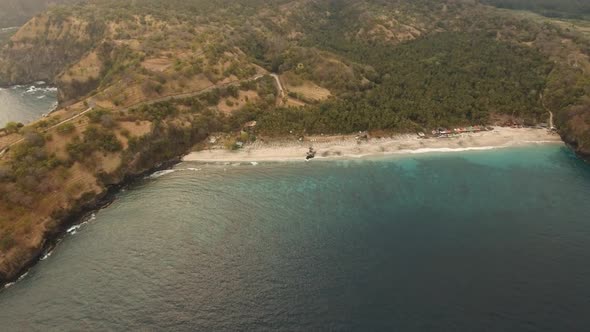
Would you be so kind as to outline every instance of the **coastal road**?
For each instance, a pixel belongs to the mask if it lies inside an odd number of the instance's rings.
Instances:
[[[46,132],[59,126],[63,124],[76,119],[93,110],[93,107],[89,107],[88,109],[69,118],[43,130],[43,132]],[[24,137],[2,148],[0,152],[0,157],[4,155],[11,147],[22,142],[25,138]]]
[[[551,110],[548,110],[550,109],[546,107],[543,96],[543,93],[540,94],[540,99],[542,106],[549,114],[549,121],[548,126],[549,124],[549,129],[552,130],[556,129],[556,127],[554,125],[554,120],[553,122],[554,116]]]
[[[271,75],[275,80],[276,81],[279,92],[278,99],[282,102],[285,97],[285,91],[280,79],[279,75],[277,74],[272,73]]]
[[[232,81],[226,83],[213,85],[201,90],[186,93],[170,95],[146,101],[140,102],[122,109],[113,111],[121,111],[126,112],[132,109],[146,105],[150,105],[171,100],[173,99],[188,98],[196,96],[210,91],[217,88],[227,87],[249,81],[255,81],[263,77],[266,74],[258,74],[248,79]],[[87,109],[71,117],[43,130],[44,133],[66,123],[74,120],[93,110],[94,108],[94,102],[90,101],[91,106]],[[11,147],[24,141],[24,137],[1,148],[0,149],[0,157],[2,157]],[[272,74],[277,81],[281,94],[284,94],[282,86],[278,77],[278,75]]]
[[[121,111],[126,112],[134,108],[140,107],[146,105],[150,105],[175,99],[190,98],[213,90],[219,88],[226,87],[239,84],[243,82],[255,81],[266,75],[263,74],[259,74],[248,79],[242,80],[238,80],[220,84],[213,85],[203,89],[196,91],[186,93],[170,95],[165,96],[158,98],[140,102],[118,110],[113,111]]]

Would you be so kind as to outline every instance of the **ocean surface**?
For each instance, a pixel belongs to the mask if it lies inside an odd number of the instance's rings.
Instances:
[[[57,105],[57,88],[46,85],[43,81],[30,85],[21,85],[5,88],[0,88],[0,128],[4,127],[9,122],[18,122],[27,123],[40,118],[54,109]]]
[[[0,292],[0,326],[2,331],[88,331],[101,330],[248,331],[253,330],[322,331],[589,331],[590,319],[590,167],[562,146],[549,145],[495,150],[403,156],[357,161],[317,161],[296,163],[221,165],[183,163],[168,171],[159,172],[122,191],[110,206],[88,216],[83,224],[72,228],[55,250],[15,284]]]

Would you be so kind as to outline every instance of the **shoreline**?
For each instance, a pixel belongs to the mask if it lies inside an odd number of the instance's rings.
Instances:
[[[26,261],[18,271],[18,272],[7,278],[3,278],[0,274],[0,294],[6,289],[19,282],[41,261],[49,257],[60,242],[70,233],[69,230],[87,222],[90,216],[107,207],[115,201],[117,195],[121,190],[129,187],[149,175],[159,171],[170,169],[181,162],[181,157],[176,157],[158,164],[151,168],[135,174],[127,174],[120,182],[109,185],[104,192],[98,194],[89,201],[78,208],[69,211],[61,218],[56,228],[47,232],[41,247],[36,250]]]
[[[282,139],[251,143],[236,151],[227,150],[223,146],[217,145],[211,146],[209,150],[193,151],[186,155],[182,160],[188,162],[266,162],[305,161],[306,154],[310,147],[314,148],[316,155],[314,159],[330,160],[343,159],[357,159],[398,155],[407,155],[431,153],[441,153],[489,150],[512,147],[541,144],[565,144],[557,134],[544,129],[494,127],[493,131],[463,134],[452,138],[419,138],[415,135],[399,135],[383,138],[372,138],[365,140],[357,140],[354,135],[332,136],[310,136],[303,141]]]
[[[89,215],[111,204],[120,190],[155,172],[169,169],[182,161],[211,162],[258,162],[305,161],[305,155],[311,144],[318,152],[315,158],[319,160],[337,160],[399,155],[406,155],[441,152],[479,151],[538,144],[565,144],[558,135],[549,133],[541,129],[528,129],[500,128],[496,131],[467,134],[457,138],[445,138],[419,139],[413,135],[399,135],[387,138],[375,138],[358,143],[354,135],[334,136],[312,136],[301,142],[295,139],[281,139],[259,142],[247,145],[242,150],[236,151],[227,150],[218,145],[209,150],[188,153],[183,158],[179,156],[160,163],[155,166],[136,173],[125,175],[121,180],[108,186],[105,191],[75,209],[70,210],[62,217],[56,228],[46,233],[43,245],[26,258],[18,272],[4,278],[0,277],[0,293],[9,285],[20,280],[49,252],[68,234],[68,229],[84,222]],[[465,145],[465,140],[472,140],[469,145]],[[490,141],[503,144],[489,145]],[[393,147],[396,150],[382,151]]]

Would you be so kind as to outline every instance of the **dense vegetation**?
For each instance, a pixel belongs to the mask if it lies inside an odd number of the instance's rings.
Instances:
[[[310,133],[347,132],[383,129],[400,131],[461,124],[488,123],[490,114],[498,113],[524,119],[531,124],[544,120],[547,115],[540,102],[539,94],[545,87],[545,79],[552,67],[537,51],[517,46],[498,42],[487,37],[452,33],[444,33],[401,45],[394,49],[383,47],[357,47],[355,51],[361,56],[375,61],[374,65],[381,74],[376,87],[303,109],[281,109],[272,113],[263,109],[259,112],[252,108],[243,111],[254,113],[249,117],[261,120],[261,127],[270,132],[279,134],[294,130]]]

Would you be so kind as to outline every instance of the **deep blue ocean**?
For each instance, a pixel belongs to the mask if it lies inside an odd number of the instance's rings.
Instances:
[[[278,330],[285,331],[589,331],[590,323],[590,167],[562,146],[547,145],[486,151],[401,156],[359,161],[321,161],[232,166],[182,163],[172,171],[156,173],[120,193],[112,205],[89,216],[82,225],[73,228],[53,252],[30,271],[22,280],[0,292],[0,329],[4,331],[127,330],[222,331]]]

